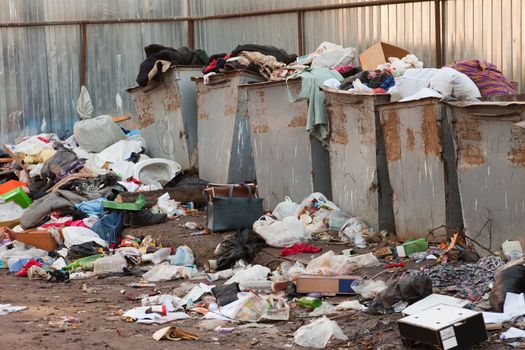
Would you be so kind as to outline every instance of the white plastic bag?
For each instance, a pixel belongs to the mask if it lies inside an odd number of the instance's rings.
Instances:
[[[166,193],[159,197],[157,201],[157,205],[161,211],[167,215],[169,217],[174,217],[179,206],[180,202],[174,201],[176,200],[170,199],[169,193]]]
[[[182,246],[177,247],[175,255],[170,257],[170,264],[178,266],[192,266],[194,263],[194,255],[192,250],[188,246],[184,245]]]
[[[302,242],[305,238],[305,230],[302,222],[295,217],[285,217],[282,221],[278,221],[268,216],[263,216],[253,224],[253,230],[263,238],[269,246],[276,247],[283,247]]]
[[[89,93],[88,92],[85,86],[81,86],[81,92],[77,101],[77,112],[82,120],[91,118],[93,113],[93,108]]]
[[[395,86],[388,90],[388,93],[391,94],[391,101],[395,102],[413,95],[421,90],[430,86],[430,79],[440,70],[435,68],[423,68],[421,69],[408,69],[400,78],[396,78],[396,82]]]
[[[388,287],[385,282],[381,280],[356,280],[352,282],[351,287],[355,292],[365,299],[371,299],[373,298],[382,291]]]
[[[0,203],[0,222],[3,222],[17,220],[21,217],[24,211],[24,209],[19,206],[19,205],[12,201],[8,201],[10,202]]]
[[[328,48],[325,49],[312,59],[311,68],[326,68],[333,69],[338,67],[347,65],[351,64],[354,60],[357,52],[355,48],[349,47],[344,49],[342,46],[338,45],[331,44]]]
[[[113,121],[111,116],[107,115],[102,115],[95,118],[87,119],[75,123],[73,131],[74,136],[80,147],[87,151],[96,153],[100,152],[109,146],[125,138],[126,137],[121,128]]]
[[[253,281],[266,280],[271,271],[269,268],[259,265],[255,265],[243,270],[239,271],[233,276],[223,284],[239,283],[239,284],[248,282]]]
[[[324,316],[316,320],[307,325],[300,327],[294,334],[294,340],[296,344],[305,347],[324,348],[332,336],[341,340],[347,340],[348,338],[342,331],[336,321],[332,321]]]
[[[323,301],[321,305],[313,310],[313,311],[309,313],[309,316],[314,317],[318,317],[320,316],[333,314],[337,312],[334,306],[331,304],[325,301]]]
[[[361,248],[367,247],[363,240],[362,235],[368,233],[368,226],[360,219],[356,217],[352,217],[345,223],[339,232],[340,239],[349,240],[353,244]]]
[[[108,246],[107,242],[101,238],[97,233],[89,229],[84,227],[80,227],[70,226],[62,229],[62,233],[64,238],[64,244],[68,249],[72,246],[92,241],[104,247]]]
[[[284,201],[279,203],[275,208],[271,214],[279,220],[285,219],[283,218],[290,216],[294,216],[297,211],[297,209],[299,205],[296,203],[292,201],[290,197],[286,196]]]
[[[430,79],[430,87],[434,90],[439,92],[447,98],[454,97],[460,100],[470,100],[475,99],[481,96],[478,88],[474,82],[466,75],[456,70],[449,67],[443,67]]]
[[[166,262],[155,266],[150,270],[143,275],[144,279],[150,282],[155,282],[171,280],[181,278],[191,278],[193,275],[193,269],[189,267],[177,266],[170,265],[168,262]]]

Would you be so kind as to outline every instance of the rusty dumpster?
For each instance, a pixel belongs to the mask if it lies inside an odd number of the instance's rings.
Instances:
[[[134,121],[138,126],[147,143],[148,153],[151,157],[165,158],[178,162],[184,170],[196,166],[197,156],[197,110],[195,85],[191,81],[191,77],[199,74],[203,68],[199,66],[177,66],[167,71],[159,80],[152,80],[146,87],[135,87],[127,90],[131,95],[135,103],[137,114]]]
[[[444,122],[444,106],[435,97],[414,101],[393,103],[379,107],[379,111],[384,137],[389,176],[393,192],[393,205],[397,238],[403,240],[428,237],[430,241],[438,242],[443,240],[455,230],[462,226],[461,209],[454,163],[454,154],[449,126]]]
[[[288,195],[298,203],[313,192],[320,192],[331,198],[329,158],[327,150],[323,148],[320,141],[311,136],[306,130],[308,107],[308,101],[290,102],[288,98],[287,87],[297,96],[301,88],[301,79],[297,78],[286,81],[281,81],[247,84],[241,86],[247,96],[247,113],[251,128],[251,138],[258,184],[260,194],[265,200],[265,209],[271,210]]]
[[[215,183],[240,183],[246,181],[253,181],[256,177],[252,149],[250,128],[246,110],[246,91],[239,89],[239,85],[254,82],[259,82],[265,80],[261,76],[245,71],[231,71],[210,76],[207,85],[202,77],[193,78],[197,87],[198,133],[199,144],[198,149],[199,177],[204,180]]]
[[[377,107],[389,102],[389,95],[372,95],[352,94],[339,90],[324,88],[325,98],[331,129],[329,150],[330,154],[331,179],[334,202],[344,211],[350,214],[361,218],[374,229],[395,231],[392,206],[392,191],[390,186],[381,129],[377,111]]]
[[[493,251],[500,249],[503,242],[508,239],[512,240],[522,238],[525,231],[525,128],[516,124],[525,121],[525,95],[516,96],[497,96],[498,101],[492,101],[448,103],[446,109],[448,119],[452,129],[457,161],[457,171],[464,224],[466,233],[484,247]],[[487,254],[487,251],[478,247],[480,253]]]

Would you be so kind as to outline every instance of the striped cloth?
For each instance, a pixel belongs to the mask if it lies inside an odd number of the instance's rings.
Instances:
[[[468,76],[477,86],[482,96],[518,94],[517,84],[510,81],[497,69],[496,65],[481,60],[473,59],[458,62],[446,65]]]

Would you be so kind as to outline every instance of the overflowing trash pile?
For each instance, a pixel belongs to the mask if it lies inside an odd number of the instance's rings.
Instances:
[[[77,105],[79,117],[71,136],[63,140],[51,132],[25,137],[4,146],[5,156],[13,161],[1,163],[6,175],[0,185],[0,267],[17,277],[57,283],[111,276],[131,276],[136,280],[127,286],[152,291],[141,295],[122,290],[122,298],[135,304],[118,316],[124,322],[165,325],[151,335],[156,341],[171,340],[198,341],[200,332],[173,326],[178,320],[199,320],[199,330],[226,334],[247,331],[255,324],[275,324],[304,319],[309,320],[293,330],[293,343],[304,347],[323,348],[329,345],[345,347],[349,340],[343,319],[349,315],[398,315],[399,334],[406,344],[418,342],[447,348],[466,347],[488,339],[486,329],[502,329],[504,323],[519,324],[525,315],[525,263],[520,241],[506,241],[497,254],[482,247],[473,239],[459,232],[439,243],[427,237],[398,242],[394,233],[369,226],[364,220],[340,209],[327,194],[315,192],[305,198],[286,198],[270,212],[263,210],[263,198],[258,198],[257,183],[229,184],[210,184],[187,172],[176,161],[148,156],[148,145],[139,130],[125,130],[112,115],[95,116],[88,92],[83,86]],[[230,53],[208,56],[204,51],[151,45],[145,48],[147,57],[140,67],[137,83],[143,87],[173,66],[201,64],[206,82],[214,75],[236,70],[248,70],[270,82],[301,78],[301,91],[297,96],[288,91],[289,102],[309,100],[307,131],[321,141],[328,142],[330,131],[321,87],[356,94],[390,94],[392,101],[407,101],[428,97],[467,99],[517,93],[516,86],[505,78],[494,65],[478,60],[456,62],[440,69],[428,68],[412,53],[380,42],[359,55],[356,50],[324,41],[313,53],[300,57],[271,46],[243,44]],[[152,236],[158,224],[174,225],[185,216],[205,217],[206,226],[187,221],[183,227],[201,242],[226,232],[211,256],[196,256],[198,251],[174,234],[165,245]],[[0,303],[0,316],[24,311],[26,307]],[[514,327],[501,334],[501,339],[525,338],[524,332]],[[156,288],[165,281],[181,281],[180,285],[169,293]],[[435,344],[420,335],[423,328],[437,333]],[[443,313],[442,325],[429,328],[428,321]],[[128,230],[147,226],[150,234],[130,234]],[[262,254],[272,255],[272,263],[262,263]],[[362,66],[354,65],[358,56]]]

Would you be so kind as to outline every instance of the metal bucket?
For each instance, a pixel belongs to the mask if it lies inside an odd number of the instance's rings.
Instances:
[[[499,249],[504,241],[522,238],[525,231],[525,129],[515,124],[525,120],[525,96],[497,96],[498,101],[487,101],[467,103],[447,103],[447,116],[452,128],[457,161],[457,170],[464,224],[467,235],[486,248],[493,251]],[[480,249],[480,253],[487,253]]]
[[[126,90],[131,94],[136,106],[137,114],[134,121],[139,127],[148,147],[148,154],[152,157],[169,159],[175,161],[181,165],[182,169],[188,169],[196,166],[197,156],[197,110],[195,85],[191,81],[191,77],[201,73],[202,67],[197,66],[177,66],[164,74],[159,81],[154,80],[144,87],[136,87]]]
[[[261,197],[265,198],[265,209],[272,209],[288,195],[298,203],[313,192],[320,192],[329,198],[331,197],[329,157],[327,150],[322,147],[321,142],[310,136],[306,129],[308,110],[308,101],[292,102],[288,101],[287,84],[296,96],[301,88],[301,78],[287,81],[269,82],[245,85],[240,86],[247,95],[247,110],[251,128],[252,142],[258,186]]]
[[[362,219],[375,229],[395,230],[392,207],[392,191],[390,187],[380,124],[378,118],[377,107],[389,102],[389,95],[361,95],[351,94],[338,90],[324,88],[326,105],[330,122],[331,135],[330,140],[330,157],[331,179],[334,202],[344,211]]]
[[[245,71],[233,71],[210,76],[209,84],[204,84],[204,78],[193,78],[197,86],[198,124],[198,136],[199,144],[198,149],[199,177],[204,180],[215,183],[238,183],[255,180],[255,168],[252,151],[249,121],[246,114],[246,92],[240,89],[238,85],[265,80],[261,77]]]

